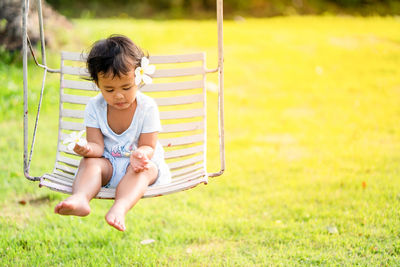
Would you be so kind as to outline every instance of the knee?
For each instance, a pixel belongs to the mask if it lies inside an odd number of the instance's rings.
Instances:
[[[158,172],[158,168],[157,166],[154,162],[150,161],[148,165],[148,169],[147,171],[152,173],[154,176],[154,173],[157,177]]]
[[[127,173],[133,174],[129,176],[135,177],[139,179],[146,179],[150,185],[151,184],[155,181],[155,180],[158,175],[158,168],[156,164],[154,162],[150,161],[148,165],[148,168],[143,171],[136,173],[131,165],[129,165],[127,169]]]
[[[80,163],[79,168],[94,168],[100,170],[102,169],[103,161],[102,163],[102,158],[87,158],[85,157],[81,159]]]

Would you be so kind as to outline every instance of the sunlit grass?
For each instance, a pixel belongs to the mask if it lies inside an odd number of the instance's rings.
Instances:
[[[127,233],[119,233],[107,226],[103,218],[112,201],[98,200],[92,202],[93,213],[85,218],[60,217],[52,213],[53,207],[64,195],[37,188],[35,184],[24,180],[22,172],[22,114],[17,118],[22,93],[8,83],[21,87],[21,72],[17,67],[1,66],[0,79],[2,116],[0,138],[1,179],[0,256],[1,265],[172,265],[222,265],[261,266],[326,265],[330,266],[369,265],[398,265],[400,254],[400,179],[400,130],[399,126],[400,110],[400,22],[398,18],[304,17],[250,19],[240,23],[225,21],[225,106],[227,171],[223,176],[195,189],[164,197],[143,200],[127,216]],[[80,44],[70,42],[63,50],[81,51],[97,39],[116,33],[126,34],[152,54],[168,54],[207,51],[209,69],[216,66],[216,26],[214,21],[88,20],[74,20],[75,30],[71,35],[80,35]],[[32,173],[40,174],[51,170],[55,153],[57,121],[57,76],[49,76],[50,85],[44,107]],[[216,93],[208,92],[211,99],[209,110],[210,123],[209,158],[210,171],[219,170],[217,130]],[[36,94],[41,77],[39,71],[34,71],[32,65],[31,74]],[[51,52],[51,64],[58,65],[58,54]],[[139,241],[150,238],[156,241],[150,245],[141,245]],[[10,111],[3,111],[4,104],[15,101]],[[32,115],[36,97],[32,97]],[[338,233],[330,233],[327,229],[337,229]],[[211,75],[210,80],[216,82],[216,77]],[[25,199],[26,205],[18,204]]]

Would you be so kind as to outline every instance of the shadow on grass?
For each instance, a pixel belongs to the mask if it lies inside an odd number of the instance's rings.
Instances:
[[[56,194],[46,194],[48,195],[41,196],[34,198],[30,198],[28,197],[20,199],[18,202],[20,205],[24,205],[29,204],[33,206],[37,206],[48,205],[52,203],[53,201],[62,199],[60,198],[62,197]]]

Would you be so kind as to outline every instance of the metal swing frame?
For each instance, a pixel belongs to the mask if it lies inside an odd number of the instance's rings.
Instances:
[[[37,0],[37,5],[40,31],[41,51],[42,62],[38,63],[27,33],[27,19],[29,7],[29,0],[22,0],[22,9],[23,74],[24,108],[24,174],[27,179],[33,181],[40,181],[39,186],[46,186],[53,190],[71,194],[71,184],[73,180],[69,165],[77,167],[76,161],[59,155],[61,151],[67,153],[60,145],[60,138],[64,135],[61,131],[61,122],[62,104],[63,74],[85,75],[85,70],[64,66],[64,60],[77,61],[84,61],[83,56],[77,53],[62,52],[61,69],[52,69],[47,66],[46,62],[44,29],[41,0]],[[225,170],[224,118],[224,101],[223,88],[224,84],[223,30],[223,0],[216,0],[217,8],[218,48],[218,67],[214,69],[207,69],[205,65],[205,53],[167,56],[156,56],[150,57],[150,61],[155,64],[191,62],[199,61],[203,65],[198,68],[185,69],[183,74],[176,74],[176,76],[189,75],[202,75],[202,80],[194,83],[186,82],[173,84],[184,89],[189,84],[190,89],[202,86],[204,96],[196,95],[197,100],[203,103],[203,113],[199,114],[203,117],[203,136],[196,135],[196,142],[202,139],[203,143],[201,150],[181,149],[191,154],[200,152],[204,154],[196,157],[203,159],[199,165],[192,166],[198,163],[191,159],[182,161],[187,162],[185,168],[189,166],[185,172],[181,164],[171,164],[182,168],[176,172],[180,181],[170,185],[160,186],[148,189],[143,197],[150,197],[168,194],[192,188],[201,183],[207,184],[209,177],[216,177],[222,175]],[[60,121],[56,165],[53,171],[59,172],[35,177],[30,174],[30,166],[34,149],[35,141],[47,72],[54,73],[60,73],[61,80],[60,95]],[[207,131],[206,122],[206,97],[205,78],[207,73],[218,72],[218,128],[220,151],[220,171],[212,173],[207,173],[206,158]],[[33,133],[30,151],[28,151],[28,46],[37,66],[43,68],[43,74],[41,90]],[[178,97],[167,99],[160,99],[159,105],[176,105],[196,102],[192,100],[188,101],[189,97]],[[174,141],[177,145],[188,144],[187,137],[164,140],[163,147],[170,146]],[[103,188],[96,198],[113,198],[116,190]],[[59,158],[63,158],[67,166],[61,166],[61,172],[56,170]],[[170,73],[161,70],[156,76],[163,77],[172,77]],[[70,123],[65,130],[77,130],[81,127]],[[186,127],[185,131],[199,128],[186,128],[191,123],[185,124],[180,123],[177,127]],[[85,104],[87,99],[83,98],[71,103]],[[91,85],[80,83],[87,90],[92,90]],[[152,87],[146,89],[146,86],[143,91],[158,91]],[[189,175],[188,171],[197,172],[196,177]],[[161,91],[169,91],[166,89],[158,86]],[[60,177],[65,180],[51,180]],[[181,154],[176,157],[183,157],[187,154]],[[74,117],[81,118],[81,114]],[[180,69],[174,69],[173,73]],[[69,110],[70,113],[77,113]],[[166,87],[171,88],[171,84]],[[175,150],[172,154],[177,154]]]

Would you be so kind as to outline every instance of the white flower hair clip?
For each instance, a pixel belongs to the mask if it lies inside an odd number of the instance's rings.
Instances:
[[[149,59],[145,57],[142,57],[141,62],[141,66],[136,68],[135,71],[135,83],[136,85],[140,85],[143,81],[144,84],[151,84],[152,82],[152,78],[148,75],[154,74],[155,70],[155,66],[153,65],[149,65]]]
[[[73,151],[74,148],[76,144],[80,145],[81,146],[85,146],[87,145],[87,141],[85,137],[84,139],[82,136],[85,132],[85,130],[83,130],[78,133],[76,132],[72,132],[68,137],[64,139],[63,144],[68,144],[67,149],[71,151]]]

